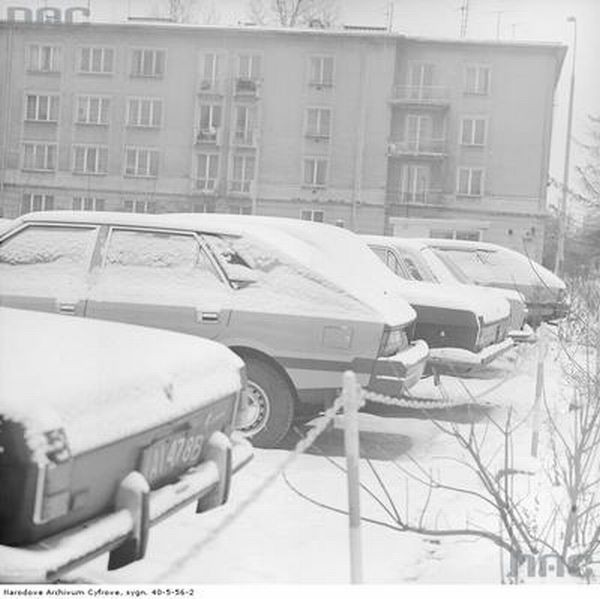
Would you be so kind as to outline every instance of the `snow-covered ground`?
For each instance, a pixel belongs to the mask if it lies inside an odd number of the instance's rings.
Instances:
[[[236,476],[229,504],[205,515],[196,515],[191,507],[151,531],[147,556],[143,561],[113,573],[105,571],[106,557],[100,558],[73,572],[71,577],[107,583],[345,583],[349,581],[348,517],[329,508],[347,509],[345,475],[337,466],[345,465],[340,418],[335,427],[325,431],[308,453],[302,455],[248,508],[224,527],[240,505],[286,458],[289,450],[257,450],[254,461]],[[404,408],[394,418],[361,413],[361,481],[390,508],[373,472],[374,467],[404,518],[428,528],[479,528],[498,532],[498,516],[479,498],[455,491],[436,491],[428,498],[427,488],[405,473],[423,477],[425,472],[448,483],[478,489],[473,472],[460,463],[462,453],[456,441],[418,411]],[[455,536],[437,537],[399,531],[381,506],[365,492],[361,493],[362,516],[379,522],[362,524],[362,547],[365,583],[500,583],[502,571],[508,571],[508,558],[489,540]],[[525,469],[531,464],[530,451],[532,426],[531,409],[535,395],[537,347],[524,345],[505,355],[500,362],[476,379],[442,378],[442,388],[436,388],[431,380],[424,380],[413,390],[416,396],[440,397],[441,389],[454,399],[478,396],[478,407],[449,409],[442,414],[441,424],[459,423],[460,431],[468,431],[472,422],[478,434],[487,433],[482,453],[494,460],[501,442],[491,420],[504,423],[511,407],[513,423],[520,423],[513,436],[514,465]],[[559,397],[560,378],[556,349],[550,350],[545,362],[547,398]],[[219,535],[210,533],[220,527]]]

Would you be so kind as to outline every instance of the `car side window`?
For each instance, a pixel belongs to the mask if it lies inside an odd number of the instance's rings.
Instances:
[[[0,244],[0,288],[8,291],[11,287],[35,284],[49,287],[67,284],[80,283],[85,279],[98,230],[94,227],[83,227],[31,225],[15,233]]]
[[[164,283],[185,285],[191,283],[211,287],[217,287],[221,285],[220,277],[196,238],[191,234],[114,228],[110,233],[104,259],[104,274],[108,276],[124,276],[128,278],[131,285],[147,285],[154,286],[159,283]]]

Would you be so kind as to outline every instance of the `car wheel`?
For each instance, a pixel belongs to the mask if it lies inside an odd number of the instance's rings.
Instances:
[[[247,375],[247,391],[238,409],[236,426],[255,446],[265,448],[277,446],[289,431],[294,415],[294,397],[288,384],[274,367],[263,361],[249,357],[246,361]]]

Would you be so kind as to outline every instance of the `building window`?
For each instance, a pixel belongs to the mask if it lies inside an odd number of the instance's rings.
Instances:
[[[334,59],[330,56],[314,56],[310,58],[309,80],[309,84],[313,86],[326,86],[328,87],[333,85],[333,75]]]
[[[125,176],[138,177],[158,177],[159,150],[148,148],[139,148],[127,147],[125,153],[126,157],[125,170]]]
[[[200,86],[202,90],[212,90],[216,87],[219,76],[220,58],[218,54],[212,53],[207,53],[202,55],[202,59],[201,82]]]
[[[75,211],[105,211],[105,201],[103,198],[87,197],[73,197],[72,208]]]
[[[57,46],[32,44],[28,48],[29,53],[28,68],[29,71],[43,73],[58,73],[60,70],[60,64],[61,48]]]
[[[442,229],[431,229],[429,236],[430,238],[443,239],[451,239],[471,241],[481,241],[481,231],[476,229],[470,230]]]
[[[256,80],[260,78],[261,74],[261,56],[254,54],[243,54],[238,57],[238,78],[244,80]]]
[[[301,219],[303,220],[324,223],[324,211],[320,210],[301,210]]]
[[[158,78],[163,77],[165,68],[165,50],[143,49],[135,49],[132,54],[132,66],[131,75],[134,77],[153,77]]]
[[[78,69],[79,73],[88,74],[112,74],[114,67],[114,49],[106,47],[82,47],[79,52]]]
[[[125,212],[146,213],[156,213],[156,203],[152,201],[146,200],[125,200],[123,208]]]
[[[465,93],[470,94],[486,95],[490,93],[491,70],[489,66],[477,65],[467,65],[465,71]]]
[[[251,215],[252,213],[252,208],[249,206],[229,206],[229,213],[231,214],[242,215]]]
[[[481,146],[485,145],[486,135],[486,119],[482,118],[465,118],[462,120],[461,145]]]
[[[56,166],[57,147],[56,144],[25,142],[23,145],[23,170],[40,171],[56,171]]]
[[[53,195],[25,193],[21,200],[20,214],[26,214],[31,212],[53,210],[54,208],[54,199]]]
[[[107,125],[109,121],[109,117],[110,99],[105,97],[95,96],[79,96],[77,99],[77,110],[76,121],[78,124],[101,125]]]
[[[410,95],[408,97],[412,99],[428,99],[433,85],[435,67],[433,64],[420,62],[410,62],[408,66],[407,81]]]
[[[191,207],[191,212],[198,213],[215,213],[215,208],[214,204],[210,203],[200,203],[194,202]]]
[[[252,181],[254,180],[255,166],[255,157],[250,155],[238,155],[233,157],[232,179],[230,187],[230,192],[241,193],[249,193],[251,188]]]
[[[254,146],[255,141],[255,131],[256,109],[252,107],[244,105],[237,105],[235,111],[234,145]]]
[[[58,122],[58,117],[59,97],[56,95],[48,95],[26,94],[26,121],[45,122]]]
[[[77,174],[91,174],[95,175],[107,173],[108,161],[108,149],[102,146],[74,145],[73,172]]]
[[[196,160],[197,160],[196,179],[196,189],[206,192],[214,192],[216,188],[219,171],[219,154],[198,154]]]
[[[199,108],[199,120],[196,138],[197,143],[209,142],[216,143],[218,131],[221,126],[222,112],[222,107],[218,104],[202,104]]]
[[[402,166],[400,185],[401,197],[401,201],[407,203],[426,203],[428,199],[428,195],[430,183],[430,170],[429,166],[412,164],[406,164]]]
[[[483,194],[483,185],[484,171],[480,168],[460,167],[458,170],[458,195],[481,197]]]
[[[331,130],[331,109],[327,108],[307,108],[306,129],[305,136],[316,138],[329,138]]]
[[[128,105],[127,123],[129,126],[142,127],[160,127],[162,120],[162,100],[150,98],[128,98]]]
[[[327,174],[328,160],[324,158],[305,158],[304,163],[304,185],[312,187],[325,187],[327,179]]]

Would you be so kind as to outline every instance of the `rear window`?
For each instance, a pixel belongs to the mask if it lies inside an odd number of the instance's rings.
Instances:
[[[336,285],[293,259],[278,248],[251,236],[242,236],[205,234],[203,237],[223,267],[229,279],[238,289],[238,297],[254,301],[257,308],[267,307],[269,301],[277,302],[284,301],[286,306],[308,309],[312,312],[337,310],[341,309],[355,313],[364,313],[364,308],[358,300]]]

